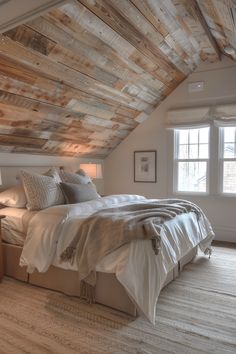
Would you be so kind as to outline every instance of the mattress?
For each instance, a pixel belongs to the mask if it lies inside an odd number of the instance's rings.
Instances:
[[[15,208],[10,207],[6,207],[1,209],[0,214],[6,216],[6,218],[2,219],[1,222],[1,235],[3,240],[8,243],[16,245],[23,246],[25,241],[28,223],[31,218],[35,213],[35,212],[28,211],[27,209]]]

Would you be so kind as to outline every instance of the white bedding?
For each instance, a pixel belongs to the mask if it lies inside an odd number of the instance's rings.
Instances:
[[[203,251],[210,245],[214,235],[207,219],[203,217],[198,222],[195,213],[189,213],[180,215],[169,221],[164,224],[161,234],[162,244],[160,253],[156,257],[152,249],[151,241],[135,241],[121,247],[107,256],[97,265],[96,270],[98,271],[115,273],[117,278],[126,289],[128,293],[143,314],[154,324],[155,318],[155,312],[156,302],[167,274],[185,254],[198,244]],[[65,205],[52,207],[39,212],[29,221],[28,231],[20,261],[20,266],[27,266],[28,271],[31,272],[36,268],[39,272],[45,272],[52,264],[62,268],[76,270],[76,264],[64,263],[60,263],[60,255],[70,243],[76,233],[78,225],[83,219],[100,209],[116,205],[121,205],[138,201],[143,202],[147,199],[136,195],[119,195],[101,198],[97,200],[71,205]]]
[[[11,207],[4,207],[6,208],[1,208],[1,212],[0,210],[1,215],[5,215],[7,217],[1,220],[1,233],[2,239],[8,243],[14,244],[16,245],[23,246],[26,236],[26,227],[27,227],[24,221],[26,219],[23,217],[27,215],[32,212],[30,212],[26,209],[17,208]]]

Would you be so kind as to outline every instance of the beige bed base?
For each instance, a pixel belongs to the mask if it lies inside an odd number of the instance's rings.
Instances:
[[[22,250],[22,247],[6,243],[3,242],[3,254],[4,274],[19,280],[30,283],[30,284],[58,291],[71,296],[80,296],[80,289],[77,272],[75,271],[65,270],[52,266],[49,269],[46,273],[40,273],[36,271],[32,274],[28,274],[25,268],[19,267],[19,261]],[[95,294],[97,303],[107,306],[126,313],[132,316],[137,316],[137,310],[135,305],[130,299],[122,285],[118,281],[114,274],[97,272],[97,277],[96,292]],[[185,264],[189,263],[194,258],[197,253],[197,246],[193,249],[179,261],[177,265],[168,273],[166,281],[164,285],[165,286],[177,277],[182,270]]]

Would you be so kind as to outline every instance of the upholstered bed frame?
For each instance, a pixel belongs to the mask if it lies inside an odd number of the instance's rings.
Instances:
[[[40,273],[36,271],[32,274],[28,274],[25,268],[19,267],[19,261],[22,250],[22,247],[5,243],[3,241],[3,254],[4,274],[8,276],[28,283],[34,285],[58,291],[71,296],[80,296],[80,287],[77,272],[75,271],[65,270],[52,266],[49,269],[46,273]],[[137,310],[135,305],[130,299],[122,285],[118,281],[115,274],[97,272],[96,294],[95,292],[96,302],[123,312],[133,316],[137,316]],[[195,247],[179,261],[177,265],[168,273],[166,281],[164,285],[165,286],[177,277],[185,265],[193,259],[197,253],[197,247]]]

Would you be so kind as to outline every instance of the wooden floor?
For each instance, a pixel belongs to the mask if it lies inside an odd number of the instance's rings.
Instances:
[[[74,353],[85,354],[183,354],[207,353],[222,354],[236,353],[236,249],[215,246],[211,260],[204,256],[199,256],[190,264],[186,268],[178,279],[173,282],[163,290],[159,299],[157,308],[156,325],[152,325],[142,318],[134,320],[127,316],[98,305],[89,306],[77,299],[68,297],[58,293],[38,288],[7,278],[0,285],[0,354],[19,354],[23,353],[42,354],[70,354]]]

